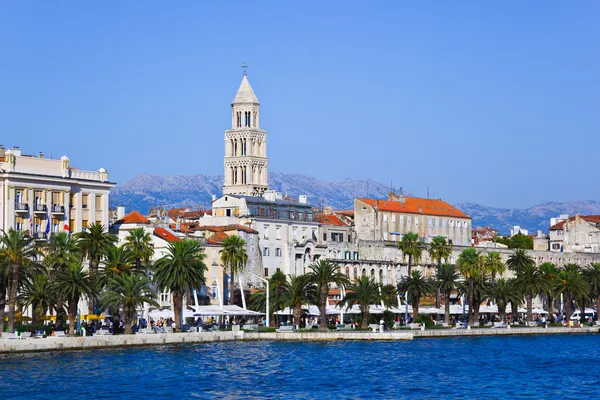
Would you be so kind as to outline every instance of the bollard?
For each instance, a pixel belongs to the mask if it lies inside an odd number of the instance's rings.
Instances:
[[[471,326],[467,325],[467,330],[471,330]]]
[[[383,333],[384,332],[384,328],[383,325],[380,325],[379,330],[380,333]]]
[[[425,324],[421,325],[421,331],[424,332],[425,330]]]

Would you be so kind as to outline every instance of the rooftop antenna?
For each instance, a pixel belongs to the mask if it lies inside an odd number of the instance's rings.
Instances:
[[[429,185],[427,185],[427,199],[430,199],[430,196]]]
[[[402,195],[403,197],[403,189],[402,185],[399,189],[401,197]]]

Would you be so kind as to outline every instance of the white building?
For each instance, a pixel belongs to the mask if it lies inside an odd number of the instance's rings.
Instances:
[[[41,152],[36,156],[24,155],[17,146],[7,151],[0,145],[0,209],[0,227],[5,231],[11,228],[28,231],[40,240],[45,240],[51,233],[64,231],[79,232],[90,224],[98,222],[109,227],[109,191],[115,184],[109,181],[107,171],[101,167],[98,171],[84,171],[72,167],[68,158],[64,156],[59,160],[45,158]]]
[[[524,229],[519,226],[513,226],[513,227],[510,231],[510,237],[512,237],[518,234],[526,235],[527,237],[528,233],[529,235],[528,230]]]

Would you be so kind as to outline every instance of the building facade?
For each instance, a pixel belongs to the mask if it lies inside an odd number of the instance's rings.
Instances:
[[[355,225],[357,240],[391,241],[395,242],[401,240],[402,236],[408,232],[417,233],[424,243],[429,243],[434,236],[444,236],[452,245],[467,246],[471,245],[471,218],[446,202],[439,200],[400,196],[390,193],[387,200],[379,200],[359,198],[355,199]]]
[[[116,185],[108,180],[108,171],[102,168],[97,171],[85,171],[71,167],[69,159],[65,156],[58,160],[45,158],[41,152],[36,156],[24,155],[18,147],[6,150],[0,145],[0,209],[0,227],[5,231],[11,228],[28,231],[39,240],[45,240],[53,233],[64,231],[79,232],[86,228],[89,224],[98,223],[109,226],[109,190]]]
[[[600,215],[584,216],[577,215],[563,220],[549,227],[549,243],[550,251],[555,252],[562,252],[573,253],[577,252],[588,253],[600,253]]]
[[[232,194],[252,196],[260,196],[268,190],[267,161],[267,132],[260,129],[260,104],[250,85],[245,71],[243,79],[231,105],[232,115],[232,127],[225,132],[225,149],[223,194]]]

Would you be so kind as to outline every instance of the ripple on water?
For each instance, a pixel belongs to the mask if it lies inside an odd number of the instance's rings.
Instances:
[[[225,398],[447,398],[595,398],[599,382],[597,362],[600,353],[597,335],[423,339],[406,342],[334,342],[330,343],[268,342],[234,342],[194,345],[15,355],[0,356],[0,394],[7,399],[23,397],[33,399],[57,396],[90,395],[97,399],[156,396],[183,398],[214,397]]]

